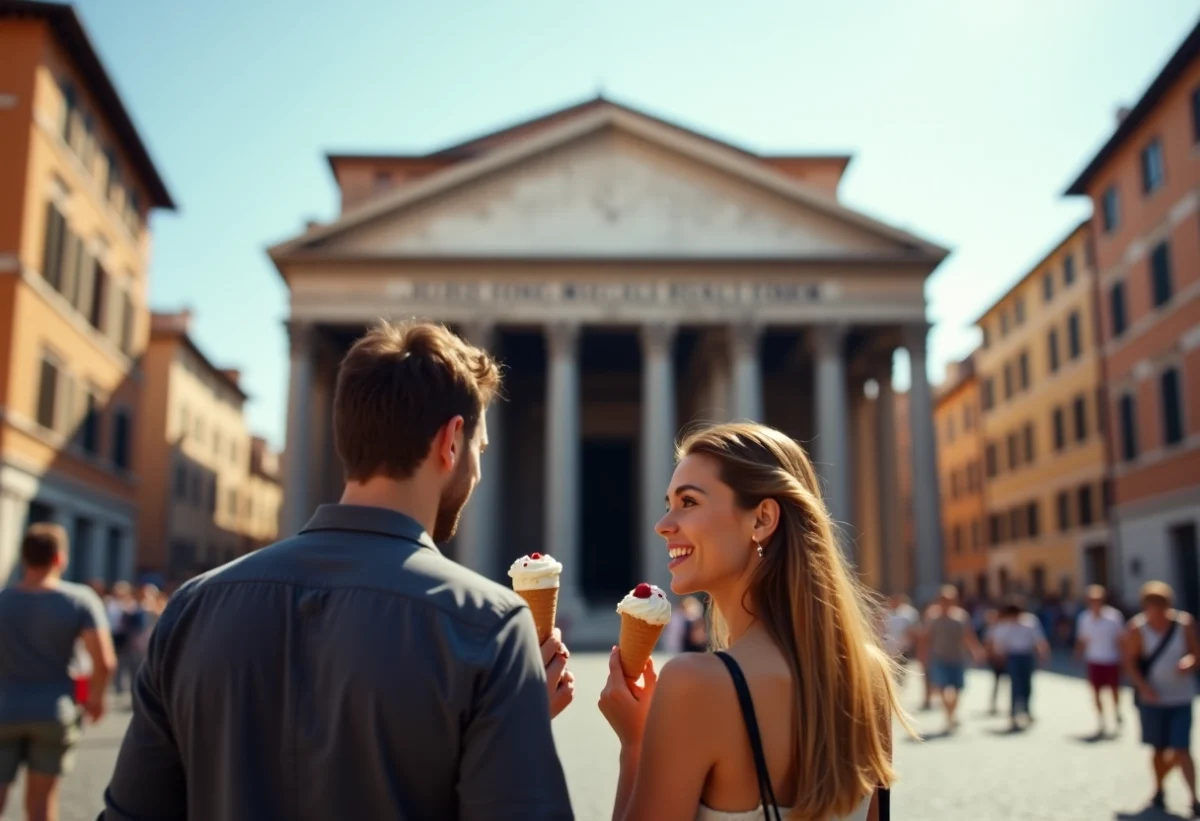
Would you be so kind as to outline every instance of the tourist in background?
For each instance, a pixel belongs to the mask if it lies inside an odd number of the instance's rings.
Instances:
[[[1050,653],[1050,647],[1040,620],[1033,614],[1025,610],[1019,601],[1013,600],[1003,607],[996,625],[989,635],[990,650],[1004,659],[1006,672],[1010,682],[1010,729],[1014,732],[1028,726],[1032,721],[1031,704],[1033,689],[1033,674],[1038,662],[1048,660]]]
[[[1110,691],[1115,727],[1122,727],[1122,717],[1120,709],[1120,674],[1121,652],[1120,645],[1125,629],[1125,623],[1120,612],[1106,603],[1108,593],[1102,585],[1092,585],[1087,590],[1087,608],[1077,618],[1075,657],[1085,659],[1087,666],[1087,677],[1092,689],[1098,720],[1097,737],[1103,737],[1106,732],[1102,695],[1105,688]]]

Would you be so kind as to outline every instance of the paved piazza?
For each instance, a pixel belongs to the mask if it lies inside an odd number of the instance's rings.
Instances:
[[[989,673],[972,671],[962,712],[963,726],[953,738],[938,737],[942,722],[937,712],[914,714],[926,741],[897,743],[897,760],[903,781],[894,794],[895,819],[971,819],[975,821],[1120,821],[1185,817],[1186,797],[1177,772],[1168,785],[1168,804],[1178,815],[1142,811],[1148,792],[1148,767],[1142,750],[1135,742],[1131,707],[1126,701],[1127,729],[1121,738],[1095,743],[1086,738],[1094,729],[1086,683],[1071,676],[1040,672],[1035,680],[1034,710],[1039,720],[1032,730],[1015,736],[1005,733],[1006,721],[985,716],[991,682]],[[554,724],[578,819],[589,821],[609,818],[617,761],[617,743],[594,706],[606,672],[604,656],[578,653],[571,661],[580,683],[577,702]],[[112,767],[128,713],[119,706],[102,725],[92,729],[80,748],[78,768],[64,787],[63,821],[92,821],[99,810],[102,791]],[[18,819],[21,795],[19,783],[1,819]],[[920,677],[912,676],[906,694],[906,705],[918,706]]]

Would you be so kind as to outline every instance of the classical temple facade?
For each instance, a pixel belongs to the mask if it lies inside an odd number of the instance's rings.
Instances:
[[[848,156],[760,156],[600,98],[430,154],[328,157],[343,198],[339,216],[269,250],[290,291],[291,370],[282,531],[298,531],[317,504],[338,499],[342,481],[329,430],[337,363],[353,340],[376,318],[422,317],[441,321],[497,354],[507,366],[506,400],[489,411],[490,445],[483,476],[449,551],[460,561],[500,580],[513,557],[531,551],[549,552],[565,564],[559,611],[577,633],[612,631],[616,601],[639,580],[668,584],[664,543],[654,532],[673,465],[673,445],[681,428],[701,422],[745,418],[765,421],[806,444],[822,475],[827,503],[840,524],[845,549],[871,585],[928,596],[942,578],[940,523],[929,385],[925,376],[925,280],[947,254],[944,248],[840,205],[837,190]],[[891,362],[899,346],[911,355],[912,477],[916,492],[917,556],[910,562],[902,558]]]

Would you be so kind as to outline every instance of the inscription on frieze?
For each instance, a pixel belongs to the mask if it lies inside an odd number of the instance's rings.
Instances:
[[[821,302],[825,297],[825,290],[820,283],[741,282],[686,283],[665,281],[628,283],[571,281],[565,282],[503,282],[481,281],[461,282],[394,280],[387,285],[388,296],[407,302],[425,304],[449,304],[500,303],[562,305],[587,304],[699,306],[703,305],[771,305]]]

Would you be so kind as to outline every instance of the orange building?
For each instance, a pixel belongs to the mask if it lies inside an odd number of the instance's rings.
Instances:
[[[240,386],[238,371],[215,366],[197,346],[189,334],[191,314],[187,310],[177,314],[153,313],[150,340],[144,358],[145,387],[142,396],[137,459],[142,471],[140,538],[137,559],[139,573],[156,573],[176,582],[276,540],[280,497],[277,460],[261,439],[253,439],[247,431],[243,410],[247,395]]]
[[[1103,412],[1103,383],[1096,329],[1096,270],[1092,261],[1090,223],[1082,223],[1049,252],[977,321],[984,339],[975,356],[983,418],[985,487],[990,570],[993,591],[1074,597],[1085,583],[1110,583],[1106,490],[1107,461]]]
[[[1117,574],[1127,601],[1149,578],[1172,582],[1184,608],[1200,611],[1200,564],[1197,531],[1200,526],[1200,26],[1195,27],[1132,109],[1124,112],[1114,132],[1066,192],[1090,197],[1094,207],[1096,261],[1099,273],[1102,343],[1110,406],[1110,439],[1115,487],[1113,515],[1121,564]]]
[[[983,438],[978,384],[973,356],[947,367],[947,378],[935,395],[935,432],[938,443],[938,468],[942,501],[944,558],[946,578],[958,587],[962,595],[988,598],[991,592],[988,576],[988,556],[985,529],[986,516],[983,474]]]
[[[139,481],[134,451],[141,377],[137,366],[148,337],[147,276],[150,245],[149,211],[174,206],[169,194],[72,7],[61,5],[0,0],[0,247],[0,582],[7,578],[16,563],[20,533],[29,522],[51,520],[65,525],[72,538],[71,578],[113,580],[131,576],[136,535]]]

